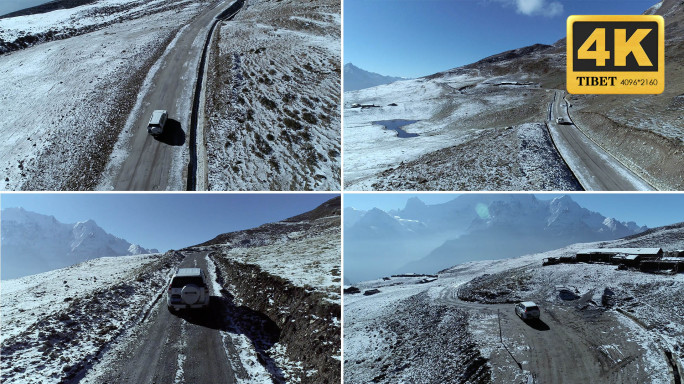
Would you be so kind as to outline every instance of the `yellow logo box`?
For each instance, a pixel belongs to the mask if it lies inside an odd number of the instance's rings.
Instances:
[[[567,92],[574,94],[658,94],[663,92],[665,77],[664,36],[664,18],[658,15],[572,15],[567,18]]]

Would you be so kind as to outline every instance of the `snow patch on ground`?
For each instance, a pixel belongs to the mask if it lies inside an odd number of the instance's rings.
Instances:
[[[186,326],[187,328],[186,322],[181,322],[181,335],[180,339],[183,340],[179,347],[179,352],[177,358],[177,369],[176,374],[174,379],[174,383],[178,384],[184,382],[184,370],[183,366],[186,359],[186,355],[184,354],[186,346]]]
[[[435,78],[424,78],[400,81],[394,83],[356,91],[345,92],[344,126],[345,152],[345,188],[352,190],[366,190],[387,189],[388,186],[374,185],[386,178],[383,172],[402,167],[406,163],[419,160],[425,156],[446,148],[452,148],[470,141],[477,143],[483,129],[498,129],[527,122],[544,121],[544,114],[541,110],[542,101],[551,95],[534,84],[507,87],[497,86],[498,78],[484,78],[476,71],[464,71]],[[409,133],[416,133],[417,137],[399,138],[394,131],[390,131],[372,122],[394,119],[419,120],[404,129]],[[475,184],[451,173],[434,176],[430,180],[454,184],[462,181],[470,185],[472,189],[498,189],[494,186]],[[486,148],[473,148],[467,146],[462,150],[483,159],[497,152],[504,156],[508,153],[499,149],[493,152]],[[510,177],[499,168],[496,176],[500,178]],[[389,186],[390,190],[407,188]],[[467,173],[468,167],[457,166]],[[351,108],[354,103],[363,106]],[[472,173],[480,172],[479,168]]]
[[[339,2],[323,1],[308,3],[285,1],[276,5],[263,1],[253,1],[232,20],[218,26],[208,60],[207,98],[204,122],[210,190],[336,190],[340,188],[340,59],[340,18],[332,15],[339,10]]]

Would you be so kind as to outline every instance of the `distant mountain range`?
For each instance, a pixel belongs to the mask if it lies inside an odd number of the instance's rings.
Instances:
[[[633,222],[621,222],[579,206],[571,197],[565,196],[551,200],[540,200],[529,194],[464,194],[446,203],[435,205],[426,205],[418,198],[409,198],[404,209],[386,212],[376,208],[368,211],[361,211],[345,207],[345,279],[349,282],[367,280],[398,272],[434,273],[445,268],[468,261],[507,258],[554,249],[574,243],[616,239],[645,231],[648,227],[640,226]]]
[[[368,88],[380,85],[393,83],[393,82],[406,79],[399,77],[386,76],[364,70],[349,63],[344,65],[344,91],[350,91]]]
[[[2,266],[1,279],[10,279],[43,272],[64,267],[95,258],[107,256],[120,256],[141,254],[158,253],[157,249],[147,249],[107,233],[92,220],[70,224],[65,224],[60,222],[52,216],[27,211],[22,208],[7,208],[0,212],[1,228],[0,249]]]

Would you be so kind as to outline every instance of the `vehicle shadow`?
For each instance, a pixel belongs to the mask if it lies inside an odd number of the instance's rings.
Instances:
[[[550,328],[545,322],[540,319],[531,319],[527,320],[523,320],[527,325],[536,330],[541,331],[546,331],[550,330]]]
[[[225,290],[221,290],[221,296],[211,296],[208,309],[201,311],[180,311],[178,316],[189,322],[200,326],[232,333],[245,335],[249,339],[256,350],[259,361],[267,370],[275,383],[285,383],[284,372],[277,366],[275,361],[266,351],[279,341],[281,332],[277,324],[264,314],[253,310],[245,306],[235,305],[233,296]]]
[[[168,118],[163,131],[163,133],[155,137],[154,136],[155,140],[159,141],[168,145],[175,146],[183,146],[186,140],[186,135],[179,121]]]

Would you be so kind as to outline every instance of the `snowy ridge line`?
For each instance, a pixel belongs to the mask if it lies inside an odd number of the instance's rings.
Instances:
[[[568,101],[564,95],[563,100],[566,107],[566,112],[572,124],[586,137],[592,142],[602,149],[612,158],[627,169],[633,173],[636,178],[640,181],[644,183],[653,190],[657,191],[658,189],[645,179],[636,171],[616,157],[612,153],[602,146],[588,135],[577,125],[576,125],[569,112]]]
[[[190,160],[188,165],[187,188],[188,192],[197,190],[197,133],[199,108],[202,101],[204,77],[206,70],[206,58],[216,25],[221,21],[228,21],[232,20],[242,7],[245,0],[236,0],[223,12],[217,16],[208,32],[202,53],[197,74],[191,114],[190,137],[189,149],[190,155]],[[237,9],[233,8],[237,5]]]

